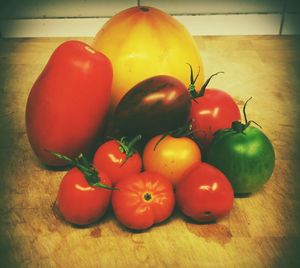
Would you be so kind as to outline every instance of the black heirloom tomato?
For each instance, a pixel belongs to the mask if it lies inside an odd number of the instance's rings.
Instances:
[[[191,104],[191,100],[186,86],[179,80],[173,77],[165,75],[158,75],[144,80],[136,85],[122,98],[115,111],[114,118],[114,122],[116,126],[122,134],[132,136],[139,134],[150,137],[158,134],[179,128],[181,126],[187,121]]]
[[[271,176],[275,165],[275,155],[273,147],[269,139],[261,130],[256,127],[250,126],[251,121],[247,121],[245,110],[246,103],[244,107],[245,125],[237,121],[232,123],[232,128],[221,130],[217,132],[211,144],[208,149],[207,156],[207,162],[213,165],[223,172],[231,183],[235,193],[238,194],[246,194],[254,192],[260,189],[268,180]]]

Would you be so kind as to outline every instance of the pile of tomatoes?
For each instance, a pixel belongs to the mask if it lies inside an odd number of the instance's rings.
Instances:
[[[247,119],[246,110],[247,101],[243,107],[244,123],[242,123],[239,109],[232,97],[223,90],[206,88],[210,81],[217,73],[208,78],[200,89],[196,89],[196,83],[201,70],[195,75],[192,65],[184,64],[191,82],[187,85],[173,75],[157,75],[141,80],[125,93],[110,113],[111,90],[113,86],[113,66],[108,58],[85,43],[73,40],[65,42],[55,50],[43,71],[34,84],[28,98],[26,110],[26,125],[28,137],[33,150],[37,156],[45,165],[60,166],[68,164],[72,166],[63,178],[59,188],[56,203],[65,220],[76,225],[86,225],[96,222],[104,215],[110,204],[117,219],[128,228],[136,230],[143,230],[166,220],[172,213],[176,204],[181,212],[197,222],[213,222],[229,214],[233,204],[235,194],[248,194],[260,189],[271,176],[275,163],[275,156],[273,146],[258,124]],[[106,137],[99,146],[99,137]],[[89,158],[82,154],[90,152]]]

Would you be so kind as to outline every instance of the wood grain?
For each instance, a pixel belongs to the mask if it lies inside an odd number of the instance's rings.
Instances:
[[[248,107],[249,117],[259,122],[274,144],[276,155],[276,167],[272,177],[262,190],[246,198],[236,198],[231,214],[215,224],[202,225],[191,222],[176,211],[168,221],[145,232],[130,232],[117,223],[111,209],[100,222],[86,228],[75,228],[64,222],[53,206],[60,181],[65,172],[46,169],[37,160],[33,154],[27,140],[24,123],[24,116],[26,99],[33,83],[43,68],[53,50],[66,39],[57,38],[31,39],[0,39],[0,222],[0,267],[201,267],[299,267],[300,237],[300,172],[299,163],[300,133],[298,125],[300,121],[300,81],[299,77],[300,65],[300,37],[251,36],[215,37],[195,37],[204,60],[206,76],[218,71],[226,72],[212,81],[211,87],[221,88],[233,95],[240,107],[248,97],[254,97]],[[91,38],[83,38],[81,40],[90,43]]]

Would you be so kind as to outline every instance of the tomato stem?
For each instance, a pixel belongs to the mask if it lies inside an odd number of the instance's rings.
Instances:
[[[197,93],[197,97],[199,97],[204,96],[206,88],[210,81],[214,76],[216,76],[221,73],[225,73],[223,72],[219,72],[212,74],[205,82],[202,86],[198,94]]]
[[[144,198],[146,201],[150,201],[152,198],[152,197],[151,193],[148,192],[144,194]]]
[[[197,94],[198,94],[195,88],[195,82],[196,82],[200,72],[200,66],[198,66],[198,72],[194,80],[194,76],[193,69],[191,65],[192,64],[186,63],[189,65],[190,69],[190,84],[188,90],[193,99],[197,98]]]
[[[204,96],[206,88],[212,78],[217,75],[225,72],[218,72],[211,75],[205,82],[202,86],[198,94],[195,87],[195,84],[198,78],[200,71],[200,66],[198,66],[198,71],[196,77],[194,78],[193,68],[192,68],[191,64],[187,63],[189,65],[190,69],[190,84],[188,90],[193,100],[195,100],[197,103],[196,98],[203,96]]]
[[[169,135],[176,138],[182,137],[186,137],[192,135],[194,131],[192,130],[192,126],[191,121],[188,121],[186,124],[179,128],[174,130],[172,130],[162,134],[162,135],[155,145],[153,150],[155,151],[157,146],[159,145],[159,143]]]
[[[236,132],[243,133],[244,130],[252,123],[256,124],[258,127],[262,128],[259,124],[252,120],[251,120],[248,121],[247,117],[246,108],[248,103],[252,98],[251,96],[245,103],[243,107],[243,111],[244,119],[245,122],[243,123],[239,121],[234,121],[232,124],[232,129],[236,131]]]
[[[89,162],[85,156],[81,153],[79,156],[74,159],[72,159],[62,154],[49,150],[45,150],[54,156],[62,160],[63,160],[73,166],[78,168],[83,174],[90,186],[102,188],[110,190],[117,190],[117,188],[111,187],[105,184],[101,183],[101,179],[98,172],[95,167],[91,164]]]
[[[136,151],[134,147],[134,146],[137,142],[141,140],[142,136],[143,135],[136,135],[131,141],[127,141],[126,137],[123,137],[119,140],[115,139],[120,145],[119,149],[121,152],[126,154],[126,160],[132,156]]]

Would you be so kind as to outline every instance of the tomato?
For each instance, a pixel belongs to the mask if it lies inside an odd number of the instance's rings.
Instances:
[[[101,53],[97,52],[89,46],[79,41],[66,41],[57,48],[53,53],[44,69],[34,84],[28,97],[26,109],[26,126],[28,138],[33,150],[38,157],[44,164],[56,166],[63,165],[63,161],[54,157],[45,150],[46,149],[60,152],[71,157],[75,157],[82,152],[88,152],[94,145],[95,140],[99,137],[100,131],[103,126],[105,117],[108,112],[111,94],[112,76],[112,67],[110,62],[106,56]]]
[[[136,85],[124,96],[115,110],[114,121],[120,132],[126,135],[135,135],[140,134],[150,137],[161,133],[179,128],[183,124],[187,121],[189,113],[191,101],[187,88],[178,80],[170,76],[163,75],[152,77],[141,82]]]
[[[96,152],[94,156],[93,163],[97,169],[102,171],[107,174],[114,185],[122,178],[131,174],[138,173],[142,170],[142,160],[140,154],[134,150],[133,146],[142,136],[138,136],[130,142],[127,142],[124,138],[120,140],[111,140],[106,142],[99,147]]]
[[[161,141],[162,135],[159,135],[152,138],[146,145],[144,149],[143,156],[143,162],[145,171],[150,171],[157,172],[164,175],[166,177],[171,181],[174,187],[181,180],[182,176],[187,169],[191,167],[195,163],[201,161],[201,153],[199,148],[197,144],[191,139],[187,137],[175,137],[168,135],[163,139]]]
[[[191,79],[190,92],[193,99],[190,112],[190,119],[192,123],[193,132],[195,136],[199,138],[205,150],[213,138],[214,133],[220,129],[229,128],[233,121],[237,121],[240,120],[240,114],[239,109],[233,98],[229,94],[222,90],[218,89],[205,89],[211,79],[215,74],[210,77],[204,84],[199,93],[196,92],[194,84],[195,82],[193,78],[192,69],[191,70]]]
[[[86,180],[84,176],[80,170],[76,168],[72,168],[64,177],[60,185],[58,194],[57,199],[57,205],[65,220],[73,224],[78,225],[87,225],[92,223],[96,221],[102,217],[107,209],[110,202],[111,194],[111,190],[97,187],[90,186]],[[108,185],[112,185],[111,184],[107,176],[101,176],[102,182]]]
[[[94,40],[93,47],[108,56],[112,63],[114,72],[112,91],[112,103],[115,108],[121,99],[133,86],[147,78],[159,75],[167,75],[172,76],[178,79],[186,85],[189,83],[189,76],[186,72],[187,62],[196,68],[200,66],[201,72],[196,87],[200,87],[203,82],[203,64],[196,43],[185,27],[173,17],[156,8],[141,6],[136,6],[131,8],[124,10],[111,18],[97,34]]]
[[[223,173],[213,166],[206,163],[195,163],[185,174],[182,180],[178,184],[176,190],[176,198],[179,208],[185,215],[198,222],[208,222],[215,221],[227,215],[230,211],[233,205],[234,195],[232,187],[230,183]]]
[[[111,187],[111,181],[102,171],[99,178],[99,172],[88,163],[87,159],[81,154],[73,160],[62,154],[50,151],[50,153],[55,157],[67,162],[75,167],[69,170],[63,178],[58,190],[57,200],[56,200],[58,208],[66,221],[76,225],[87,225],[95,222],[103,216],[107,209],[111,199],[111,190],[116,189]]]
[[[155,224],[160,223],[167,219],[171,215],[174,208],[175,199],[172,184],[163,176],[157,173],[149,172],[142,172],[142,173],[130,175],[119,181],[116,186],[119,190],[113,192],[112,199],[112,206],[117,219],[128,228],[136,230],[141,230],[146,229]]]
[[[274,169],[275,163],[275,156],[274,149],[271,142],[265,134],[259,129],[249,125],[253,121],[248,121],[245,115],[245,124],[238,122],[234,122],[231,128],[219,131],[216,135],[208,149],[207,157],[207,161],[222,171],[230,181],[236,194],[248,194],[259,190],[270,178]],[[244,112],[247,103],[247,101],[244,107]]]

